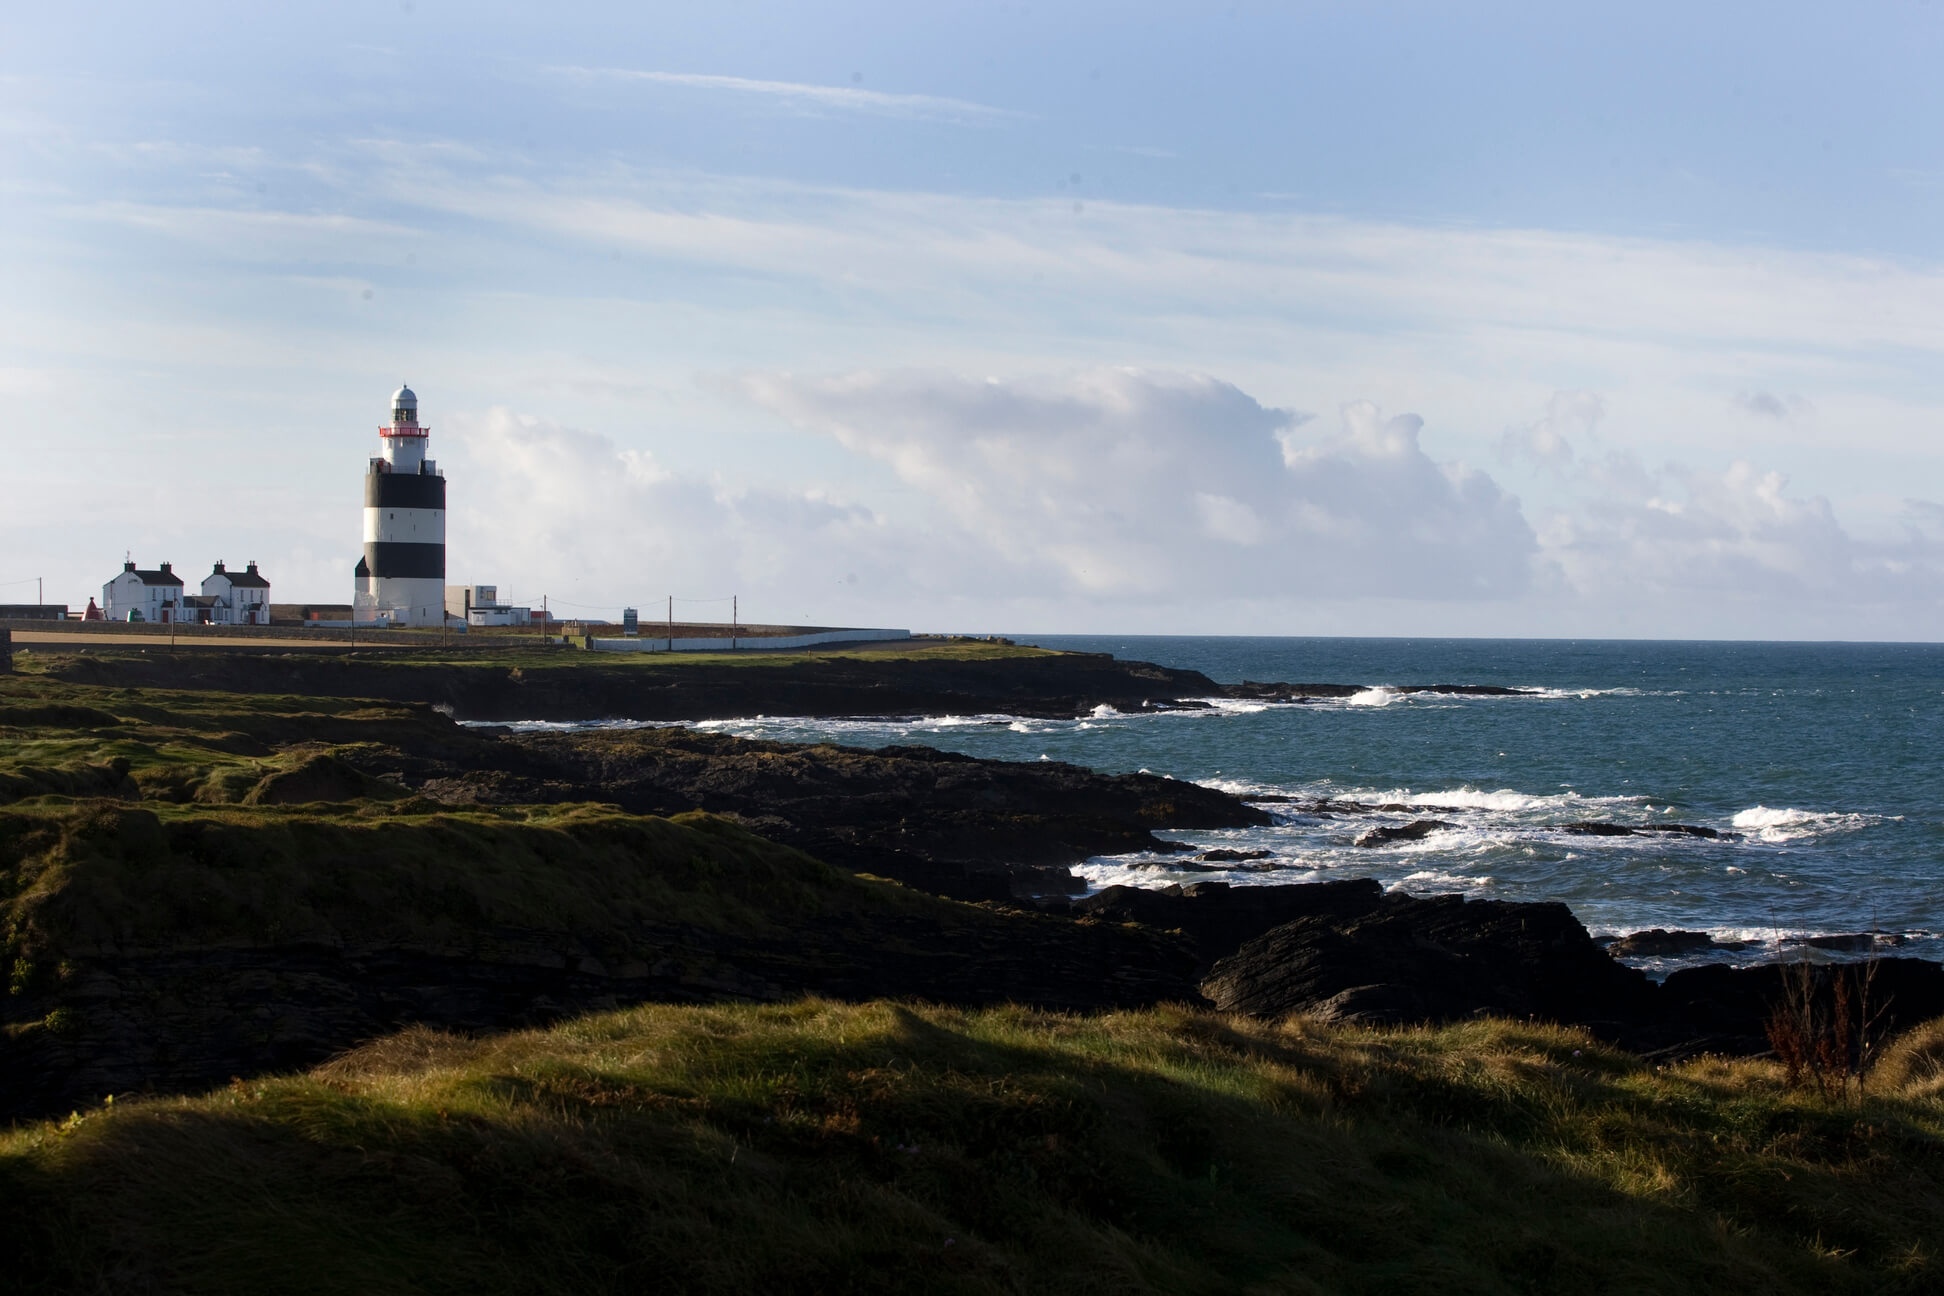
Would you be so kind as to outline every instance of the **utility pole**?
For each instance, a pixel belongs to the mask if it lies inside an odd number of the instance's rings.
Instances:
[[[672,612],[672,593],[668,598],[667,625],[667,650],[672,652],[673,641],[672,630],[673,623]]]
[[[736,650],[739,625],[739,596],[732,595],[732,624],[731,647],[732,651]]]
[[[543,593],[543,614],[541,620],[541,627],[543,644],[547,639],[547,631],[549,618],[548,609],[548,596]]]
[[[37,577],[37,606],[44,606],[44,577]]]

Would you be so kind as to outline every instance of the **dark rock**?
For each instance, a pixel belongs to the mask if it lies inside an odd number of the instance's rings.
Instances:
[[[1652,824],[1631,826],[1599,821],[1579,821],[1562,825],[1560,830],[1570,834],[1612,837],[1644,835],[1679,835],[1712,840],[1740,840],[1740,834],[1726,833],[1704,826],[1681,824]]]
[[[1309,884],[1238,886],[1212,881],[1154,889],[1114,885],[1074,903],[1073,912],[1112,922],[1133,922],[1163,930],[1178,930],[1190,937],[1205,966],[1234,951],[1246,941],[1296,918],[1321,915],[1348,916],[1368,912],[1383,902],[1382,886],[1372,878]]]
[[[1606,944],[1607,953],[1614,958],[1642,958],[1675,957],[1718,948],[1711,935],[1705,932],[1657,928],[1633,933]],[[1732,948],[1741,948],[1740,942]]]
[[[1240,850],[1228,848],[1218,848],[1203,852],[1195,857],[1198,861],[1206,863],[1243,862],[1272,858],[1272,852],[1267,850]]]
[[[1906,938],[1898,934],[1865,932],[1861,933],[1836,934],[1803,938],[1799,943],[1817,949],[1835,952],[1868,953],[1882,946],[1898,946],[1906,943]]]
[[[1372,910],[1349,917],[1306,917],[1273,929],[1215,964],[1200,988],[1222,1010],[1269,1016],[1303,1011],[1376,1023],[1447,1021],[1482,1013],[1586,1024],[1614,1033],[1652,1013],[1654,989],[1645,976],[1610,959],[1563,904],[1468,901],[1456,896],[1421,898],[1391,894]]]
[[[1380,847],[1401,842],[1421,840],[1433,832],[1451,827],[1450,823],[1440,820],[1415,820],[1407,825],[1375,827],[1367,830],[1356,838],[1355,845],[1361,847]]]
[[[1569,834],[1614,837],[1633,836],[1633,828],[1613,823],[1586,821],[1563,824],[1560,830]]]
[[[431,798],[453,804],[523,804],[601,800],[637,813],[668,814],[697,808],[736,817],[765,836],[844,867],[883,876],[953,898],[977,900],[1085,890],[1035,870],[1061,870],[1093,856],[1136,852],[1187,853],[1195,848],[1155,836],[1156,830],[1258,826],[1271,822],[1267,813],[1221,791],[1151,775],[1103,775],[1063,762],[993,762],[919,746],[893,746],[875,750],[759,741],[674,727],[524,735],[480,741],[460,760],[384,762],[361,755],[375,772],[396,773]]]
[[[1070,896],[1083,895],[1087,889],[1087,883],[1065,868],[1039,867],[1015,868],[1007,877],[1013,897],[1029,899],[1051,896]]]
[[[1636,830],[1643,834],[1683,835],[1702,839],[1731,841],[1742,840],[1742,835],[1738,833],[1724,832],[1705,826],[1671,823],[1669,824],[1650,824],[1641,826]]]
[[[1716,963],[1672,972],[1659,989],[1657,1012],[1633,1038],[1623,1041],[1638,1049],[1663,1048],[1676,1055],[1708,1050],[1737,1054],[1762,1053],[1769,1048],[1765,1030],[1773,1012],[1791,997],[1807,994],[1826,1021],[1833,1011],[1835,981],[1846,981],[1846,997],[1858,1021],[1868,1019],[1870,1032],[1877,1040],[1944,1014],[1944,965],[1922,959],[1884,958],[1874,960],[1813,965],[1799,961],[1783,961],[1738,968]]]

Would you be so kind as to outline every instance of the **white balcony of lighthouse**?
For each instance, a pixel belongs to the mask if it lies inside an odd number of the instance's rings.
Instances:
[[[390,471],[410,473],[435,471],[425,459],[425,449],[430,429],[418,422],[416,394],[406,385],[402,385],[392,397],[392,422],[379,428],[383,449],[383,458]]]

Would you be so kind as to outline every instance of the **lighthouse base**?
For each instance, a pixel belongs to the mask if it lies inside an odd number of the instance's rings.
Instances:
[[[353,600],[353,621],[360,623],[377,623],[413,627],[440,627],[446,620],[443,578],[365,577],[358,581]]]

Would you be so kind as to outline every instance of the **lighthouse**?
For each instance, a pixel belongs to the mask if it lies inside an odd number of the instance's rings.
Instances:
[[[364,489],[363,554],[355,568],[354,619],[412,626],[439,626],[444,621],[446,483],[435,462],[426,457],[430,429],[419,422],[416,394],[403,384],[392,397],[390,422],[379,429],[383,453],[369,460]]]

